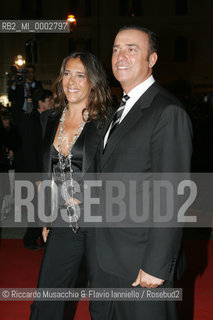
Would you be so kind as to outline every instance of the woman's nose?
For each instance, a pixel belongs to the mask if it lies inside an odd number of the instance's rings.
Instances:
[[[73,76],[70,76],[68,82],[71,84],[75,82],[75,80]]]

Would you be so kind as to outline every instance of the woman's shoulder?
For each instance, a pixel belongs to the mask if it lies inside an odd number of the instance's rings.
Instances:
[[[49,109],[51,110],[47,110],[41,113],[40,121],[42,129],[43,134],[44,136],[44,132],[45,132],[48,120],[48,119],[52,118],[53,120],[55,116],[59,114],[58,113],[55,109]]]
[[[95,127],[98,133],[101,133],[104,128],[105,128],[106,120],[104,117],[97,117],[97,118],[90,120],[87,125],[93,127]]]

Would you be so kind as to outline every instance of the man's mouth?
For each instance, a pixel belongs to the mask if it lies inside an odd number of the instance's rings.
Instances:
[[[120,70],[125,70],[129,69],[129,66],[117,66],[117,69]]]

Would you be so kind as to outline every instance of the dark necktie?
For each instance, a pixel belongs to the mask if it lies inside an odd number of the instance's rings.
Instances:
[[[116,111],[112,120],[112,123],[110,131],[108,137],[107,142],[114,131],[119,124],[123,111],[127,101],[130,97],[128,95],[124,95],[122,98],[122,99],[118,108]]]

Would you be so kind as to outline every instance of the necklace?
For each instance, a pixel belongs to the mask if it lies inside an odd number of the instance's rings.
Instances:
[[[67,214],[69,218],[69,225],[72,229],[75,234],[79,228],[78,221],[80,216],[80,212],[79,207],[74,204],[74,194],[76,193],[78,185],[74,179],[73,175],[72,162],[72,150],[73,146],[80,135],[84,127],[85,122],[88,118],[88,112],[85,112],[84,117],[84,121],[81,122],[76,133],[70,143],[64,134],[64,123],[67,109],[66,107],[63,111],[60,121],[60,127],[58,135],[58,154],[60,171],[62,184],[62,188],[61,191],[63,195],[66,202],[66,206]],[[62,147],[63,143],[69,149],[67,156],[62,153]],[[68,170],[68,178],[66,181],[66,167]],[[68,192],[68,188],[70,188],[70,195]]]

